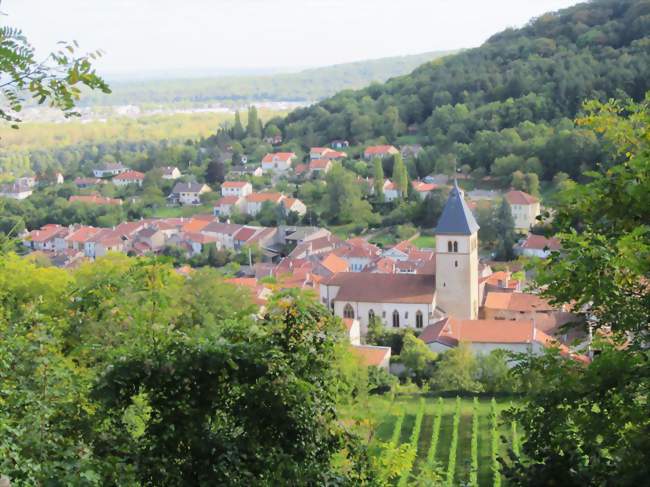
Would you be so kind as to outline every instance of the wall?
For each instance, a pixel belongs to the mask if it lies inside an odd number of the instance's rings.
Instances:
[[[478,315],[479,296],[478,287],[478,256],[477,252],[478,242],[476,234],[469,236],[458,236],[440,235],[436,236],[436,279],[437,305],[448,314],[461,319],[476,319]],[[458,252],[448,252],[448,245],[449,241],[458,243]]]

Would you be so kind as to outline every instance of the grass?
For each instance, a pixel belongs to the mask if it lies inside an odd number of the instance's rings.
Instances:
[[[428,248],[435,249],[435,236],[425,235],[420,235],[419,237],[415,238],[412,242],[416,247],[421,248]]]
[[[400,443],[408,443],[415,419],[421,394],[397,396],[392,402],[388,396],[370,396],[365,404],[343,408],[340,415],[346,419],[359,421],[370,420],[363,437],[370,438],[370,454],[377,454],[379,450],[379,443],[389,441],[399,411],[404,411],[405,416],[400,437]],[[469,480],[473,402],[473,397],[461,398],[461,416],[459,430],[459,439],[455,478],[455,485],[467,483]],[[490,427],[489,422],[490,398],[479,398],[479,419],[478,457],[479,463],[478,480],[480,485],[491,485],[492,479],[490,468]],[[435,458],[444,471],[448,462],[455,398],[451,397],[443,399],[443,411],[439,443]],[[423,467],[430,444],[431,434],[435,410],[438,397],[426,396],[425,413],[418,443],[418,453],[412,472],[417,472]],[[510,407],[510,399],[497,400],[499,412]],[[511,442],[511,425],[502,425],[501,433]],[[503,445],[500,453],[505,454],[507,446]]]
[[[154,218],[166,218],[189,217],[198,214],[212,213],[212,207],[207,205],[200,205],[198,206],[178,206],[168,207],[168,206],[157,208],[153,215]]]

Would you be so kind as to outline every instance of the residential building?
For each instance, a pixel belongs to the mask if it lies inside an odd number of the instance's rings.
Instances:
[[[118,206],[123,204],[122,200],[118,198],[112,198],[100,196],[101,195],[74,195],[69,197],[68,201],[71,203],[79,202],[79,203],[99,205],[109,205]]]
[[[262,170],[265,172],[271,171],[276,172],[284,172],[290,169],[292,164],[293,159],[296,157],[296,154],[289,152],[278,152],[276,153],[272,153],[266,154],[262,160]]]
[[[269,202],[275,205],[280,203],[284,197],[281,193],[271,192],[263,192],[261,193],[253,193],[249,194],[246,198],[246,207],[245,211],[247,215],[255,216],[262,210],[262,206],[265,202]]]
[[[224,196],[230,196],[245,197],[253,192],[253,188],[250,182],[244,181],[225,181],[221,186],[221,194]]]
[[[241,178],[243,176],[251,176],[260,177],[264,174],[261,166],[257,166],[237,165],[233,165],[227,175],[227,178],[230,180]]]
[[[478,251],[478,234],[479,226],[464,200],[463,192],[454,180],[454,185],[451,191],[436,228],[436,255],[435,259],[437,306],[447,314],[460,319],[476,319],[478,315],[479,300]]]
[[[540,204],[539,200],[533,196],[522,191],[512,190],[505,194],[505,198],[508,202],[511,208],[511,212],[513,217],[516,230],[526,232],[537,223],[536,217],[541,214]]]
[[[305,204],[300,200],[296,198],[285,197],[280,201],[286,213],[287,214],[291,212],[297,213],[298,215],[302,216],[306,214],[307,208]]]
[[[533,294],[517,292],[487,292],[483,306],[481,310],[481,314],[485,319],[504,320],[515,320],[526,319],[531,320],[536,317],[543,315],[549,316],[555,312],[562,312],[565,310],[552,307],[548,301]]]
[[[214,203],[213,210],[213,215],[220,217],[227,217],[232,215],[236,211],[240,211],[245,210],[246,204],[246,199],[242,197],[238,196],[224,196]]]
[[[353,345],[351,348],[352,353],[357,356],[362,364],[369,367],[372,366],[380,368],[388,371],[390,366],[391,352],[392,352],[391,347],[376,346],[370,345]]]
[[[47,224],[41,228],[28,233],[22,238],[23,245],[33,250],[46,251],[55,250],[55,242],[57,238],[63,237],[69,233],[68,228],[55,224]]]
[[[399,153],[398,149],[391,145],[379,145],[377,146],[370,146],[365,149],[364,154],[364,159],[371,160],[376,158],[383,159],[383,158],[395,155]]]
[[[32,187],[24,184],[17,183],[0,186],[0,197],[2,197],[19,200],[23,200],[27,198],[32,195],[33,191]]]
[[[400,195],[400,192],[397,187],[396,184],[389,179],[386,179],[384,182],[383,189],[384,201],[389,202],[399,199]]]
[[[119,163],[107,163],[97,168],[93,169],[93,175],[97,178],[102,178],[114,176],[129,171],[129,168],[126,167]]]
[[[336,160],[343,159],[347,157],[347,153],[334,150],[330,148],[324,147],[314,147],[310,149],[310,161],[314,161],[322,159]]]
[[[334,149],[341,149],[349,147],[349,141],[345,140],[338,140],[338,139],[330,142],[330,147]]]
[[[98,178],[82,177],[78,177],[74,179],[74,184],[80,189],[84,189],[96,186],[106,182],[103,180]]]
[[[308,168],[308,172],[312,175],[322,174],[326,174],[332,167],[332,163],[330,159],[324,158],[318,158],[320,159],[315,159],[310,162]]]
[[[213,190],[206,184],[194,182],[179,182],[175,184],[172,192],[168,198],[170,201],[178,203],[182,205],[197,205],[201,203],[200,199],[200,195],[211,191]]]
[[[145,174],[138,171],[130,170],[121,173],[112,178],[112,182],[117,186],[124,187],[122,186],[135,185],[141,187],[145,178]]]
[[[412,187],[415,192],[419,196],[422,201],[433,191],[439,187],[436,184],[423,182],[424,181],[415,180],[411,182]]]
[[[182,175],[181,171],[176,167],[170,166],[165,166],[160,168],[162,172],[162,179],[169,180],[174,180],[179,179]]]
[[[515,253],[529,257],[538,257],[544,259],[548,257],[552,252],[561,250],[561,244],[559,239],[553,237],[549,238],[539,235],[529,233],[527,237],[519,242],[515,248]]]

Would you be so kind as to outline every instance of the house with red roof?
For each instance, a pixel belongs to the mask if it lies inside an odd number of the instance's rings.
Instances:
[[[400,197],[400,192],[398,189],[396,184],[389,179],[385,179],[382,189],[385,202],[392,202]]]
[[[302,216],[306,214],[307,208],[305,204],[300,200],[296,198],[286,197],[282,199],[281,203],[284,209],[287,214],[291,212],[297,213],[298,215]]]
[[[321,159],[336,160],[344,159],[347,155],[347,153],[339,151],[326,147],[314,147],[310,149],[310,161],[321,160]]]
[[[415,180],[411,182],[412,187],[415,192],[420,198],[422,200],[424,200],[428,194],[439,187],[435,184],[431,183],[426,183],[419,180]]]
[[[419,338],[425,342],[431,350],[440,353],[456,347],[462,342],[468,343],[474,352],[480,354],[486,354],[496,350],[503,350],[516,353],[532,353],[537,355],[542,354],[545,349],[551,347],[558,347],[563,355],[582,361],[586,360],[584,356],[571,352],[569,348],[542,331],[536,328],[533,322],[529,320],[504,321],[483,319],[479,320],[462,320],[451,317],[447,317],[423,329]]]
[[[131,185],[136,185],[141,187],[145,178],[145,174],[138,171],[130,170],[121,173],[112,178],[113,185],[114,184],[121,187]]]
[[[364,154],[364,159],[368,160],[377,159],[375,158],[381,159],[398,154],[399,150],[391,145],[379,145],[375,146],[370,146],[365,149]]]
[[[181,171],[176,167],[172,166],[164,166],[160,168],[162,172],[162,179],[167,180],[174,180],[179,179],[182,175]]]
[[[353,345],[351,348],[351,352],[360,360],[361,364],[368,367],[372,366],[384,369],[384,370],[388,371],[390,366],[391,352],[391,347],[376,346],[370,345]]]
[[[55,238],[55,249],[58,251],[62,251],[69,249],[80,251],[83,251],[85,243],[95,234],[101,230],[101,229],[90,226],[80,225],[82,226],[73,226],[67,235]]]
[[[118,206],[123,204],[122,200],[118,198],[112,198],[100,196],[101,195],[73,195],[69,197],[68,201],[71,203],[80,202],[78,203],[97,205],[111,205]]]
[[[245,211],[247,215],[256,216],[260,212],[264,203],[268,202],[275,205],[279,204],[285,197],[283,194],[275,192],[262,192],[260,193],[252,193],[246,196],[246,202]]]
[[[541,214],[540,201],[535,197],[522,191],[515,190],[511,190],[504,195],[505,199],[509,203],[514,221],[516,230],[523,231],[527,231],[537,223],[536,217]]]
[[[242,197],[234,195],[230,195],[228,196],[224,196],[215,202],[213,206],[213,215],[220,217],[227,217],[232,215],[236,211],[240,211],[245,208],[246,204],[246,199]]]
[[[64,227],[57,224],[48,224],[36,230],[32,230],[23,237],[23,245],[33,250],[45,251],[54,250],[55,248],[55,240],[66,236],[69,232],[68,227]]]
[[[515,247],[515,252],[520,255],[531,257],[538,257],[544,259],[548,257],[552,252],[561,250],[561,244],[559,239],[553,237],[549,238],[539,235],[529,233],[526,238],[521,240]]]
[[[74,179],[74,183],[78,188],[83,189],[95,186],[100,184],[104,184],[106,181],[98,178],[84,177],[78,177]]]
[[[250,182],[246,181],[225,181],[221,186],[221,192],[223,196],[230,196],[245,197],[253,192],[253,188]]]
[[[262,170],[265,172],[273,171],[274,172],[284,172],[290,169],[293,161],[296,157],[296,154],[291,152],[279,152],[266,154],[262,160]]]
[[[326,158],[313,159],[315,160],[310,161],[309,165],[308,170],[311,175],[321,174],[325,174],[332,168],[332,163],[330,159]]]
[[[123,252],[125,245],[125,241],[120,234],[120,233],[112,229],[104,228],[95,233],[84,242],[84,254],[88,257],[93,259],[104,256],[109,252]]]

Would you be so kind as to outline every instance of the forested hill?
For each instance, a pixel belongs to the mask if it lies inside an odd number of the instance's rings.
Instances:
[[[368,60],[310,69],[294,73],[252,76],[232,76],[179,79],[167,79],[111,83],[112,94],[89,93],[82,98],[81,105],[146,104],[195,103],[257,101],[296,101],[309,102],[330,96],[341,90],[361,88],[373,82],[382,82],[390,78],[411,72],[424,63],[458,51],[434,51],[420,54]]]
[[[345,91],[310,107],[296,110],[279,123],[286,140],[299,141],[303,146],[324,144],[333,139],[347,139],[356,145],[382,138],[391,143],[414,139],[413,134],[427,149],[417,173],[426,172],[436,165],[464,164],[501,175],[520,169],[524,172],[536,172],[547,179],[560,170],[576,175],[602,156],[594,134],[574,127],[572,121],[584,101],[591,98],[630,97],[641,99],[650,86],[650,0],[596,0],[536,18],[523,28],[506,30],[494,36],[481,46],[420,67],[411,74],[357,91]]]

